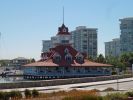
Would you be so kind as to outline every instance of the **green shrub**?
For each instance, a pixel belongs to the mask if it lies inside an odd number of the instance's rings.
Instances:
[[[20,91],[11,91],[10,93],[9,91],[9,96],[13,99],[21,99],[22,97],[22,95]]]
[[[9,100],[10,96],[8,92],[0,92],[0,100]]]
[[[114,70],[112,73],[112,75],[116,75],[117,74]]]
[[[34,89],[33,91],[32,89],[32,96],[34,97],[38,97],[39,96],[39,92],[38,91]]]
[[[30,90],[26,89],[24,92],[26,98],[30,98],[32,95]]]
[[[131,91],[129,92],[124,93],[129,97],[133,97],[133,91]]]
[[[109,94],[105,96],[106,100],[124,100],[128,98],[127,95],[120,93],[113,93]]]
[[[0,100],[2,100],[4,97],[4,93],[2,92],[0,92]]]
[[[111,87],[109,87],[103,90],[104,91],[115,91],[115,89]]]

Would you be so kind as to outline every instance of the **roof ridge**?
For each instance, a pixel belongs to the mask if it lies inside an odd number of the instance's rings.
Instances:
[[[47,61],[51,59],[51,56],[52,58],[55,53],[55,51],[53,51],[50,57],[49,56],[47,60],[44,61]]]

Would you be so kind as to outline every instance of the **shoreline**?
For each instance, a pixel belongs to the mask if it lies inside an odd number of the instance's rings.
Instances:
[[[77,78],[61,79],[45,80],[34,80],[22,81],[11,83],[0,83],[0,89],[10,89],[19,88],[23,88],[38,87],[53,86],[64,85],[75,84],[82,83],[80,84],[85,83],[99,82],[102,81],[109,81],[119,79],[131,78],[133,76],[131,75],[122,75],[116,76],[117,75],[113,76],[108,76],[92,77]]]
[[[41,92],[46,92],[47,93],[61,91],[67,91],[75,89],[80,90],[85,90],[98,89],[93,86],[99,86],[99,87],[103,85],[116,84],[117,82],[117,80],[109,80],[107,81],[103,81],[95,82],[83,83],[69,84],[64,85],[50,86],[38,87],[34,87],[20,88],[6,89],[1,89],[1,91],[5,91],[8,92],[14,90],[18,90],[22,92],[26,89],[32,90],[35,89]],[[122,79],[119,79],[119,83],[127,83],[133,81],[133,78],[126,78]],[[125,91],[127,90],[122,88],[120,89],[118,90],[120,91]],[[87,87],[91,88],[89,89],[85,87]],[[100,90],[99,88],[98,90]]]

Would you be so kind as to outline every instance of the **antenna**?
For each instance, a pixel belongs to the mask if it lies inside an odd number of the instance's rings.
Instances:
[[[63,7],[63,25],[64,23],[64,5]]]

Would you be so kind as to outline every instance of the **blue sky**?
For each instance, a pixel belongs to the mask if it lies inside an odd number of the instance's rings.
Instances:
[[[98,28],[98,53],[100,53],[104,54],[104,42],[109,41],[115,38],[119,37],[120,33],[119,24],[120,24],[119,19],[127,17],[133,17],[133,0],[0,0],[0,31],[2,35],[1,34],[0,45],[0,59],[5,59],[9,58],[10,59],[21,56],[29,58],[35,58],[39,60],[42,47],[42,40],[47,40],[51,38],[49,37],[56,35],[58,28],[62,23],[62,8],[64,5],[65,11],[65,25],[69,27],[69,31],[71,31],[75,29],[75,27],[83,25],[84,26],[86,26],[90,28]]]

